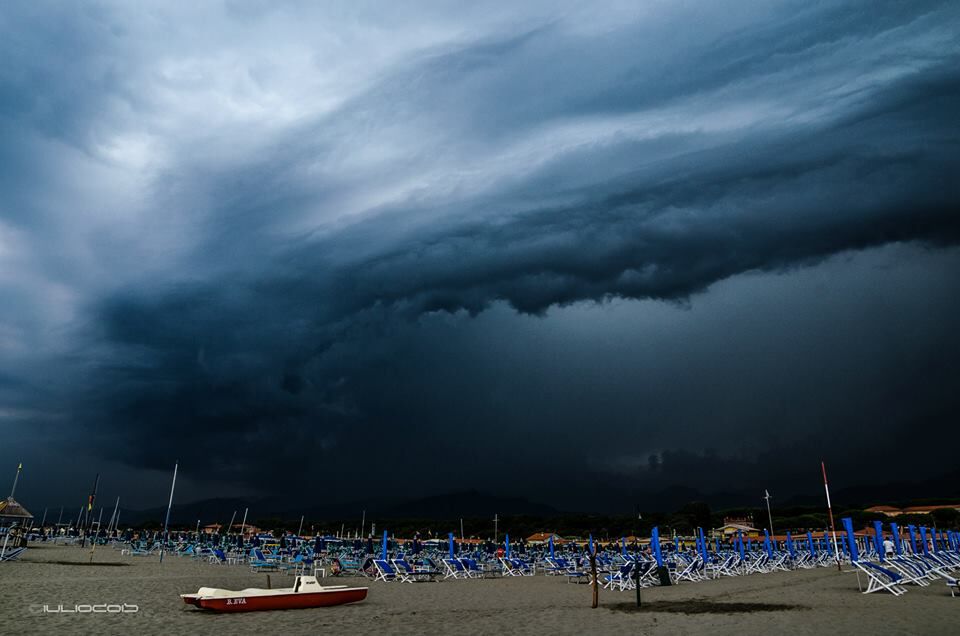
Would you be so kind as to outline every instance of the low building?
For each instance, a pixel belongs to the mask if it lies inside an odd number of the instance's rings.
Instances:
[[[895,517],[903,513],[904,511],[896,507],[885,505],[877,505],[866,509],[865,512],[880,514],[890,517]]]

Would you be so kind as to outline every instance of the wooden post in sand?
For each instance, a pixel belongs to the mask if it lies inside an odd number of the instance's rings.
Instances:
[[[598,608],[598,584],[596,558],[596,550],[595,546],[593,550],[589,555],[591,570],[592,603],[592,608]]]

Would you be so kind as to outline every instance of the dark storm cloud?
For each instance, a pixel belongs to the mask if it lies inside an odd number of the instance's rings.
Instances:
[[[42,409],[68,415],[72,429],[45,418],[64,448],[95,434],[99,454],[134,467],[163,468],[176,456],[229,483],[261,484],[279,471],[310,470],[333,476],[352,469],[365,448],[408,443],[431,456],[458,456],[457,471],[410,469],[393,486],[432,493],[430,479],[471,486],[484,479],[504,489],[521,480],[531,489],[560,478],[554,465],[578,461],[605,480],[642,472],[652,487],[665,487],[722,471],[731,490],[752,471],[767,469],[787,484],[799,466],[775,458],[791,449],[806,462],[840,422],[878,426],[878,439],[948,413],[956,373],[938,357],[958,347],[944,327],[959,316],[945,289],[957,265],[960,83],[957,10],[951,2],[846,4],[760,3],[727,10],[652,5],[641,10],[526,7],[510,17],[479,4],[464,18],[446,10],[357,17],[351,10],[256,6],[132,11],[121,6],[17,6],[0,25],[6,64],[0,77],[0,158],[5,201],[0,208],[0,290],[9,301],[0,315],[0,398],[18,391],[2,374],[42,378],[48,393]],[[731,328],[695,306],[719,295],[744,309],[796,286],[799,328],[812,330],[796,368],[781,368],[757,351],[733,370],[722,346]],[[898,311],[931,302],[932,317],[902,316],[921,336],[886,331],[892,317],[867,313],[839,323],[840,347],[859,362],[822,381],[811,370],[834,336],[814,315],[863,306],[859,290],[876,288]],[[872,389],[858,378],[902,364],[896,345],[917,352],[905,365],[917,374],[908,408],[885,396],[852,415],[838,382],[863,399]],[[893,285],[874,263],[939,280],[917,291]],[[850,280],[828,298],[803,283],[804,270]],[[525,466],[490,479],[490,462],[512,462],[511,448],[540,450]],[[773,327],[743,335],[744,350],[794,339]],[[817,424],[768,438],[770,419],[799,423],[783,406]],[[638,320],[656,342],[656,366],[626,326]],[[591,343],[571,355],[571,316],[579,317]],[[710,434],[719,421],[739,426],[732,442]],[[621,351],[601,344],[612,332],[636,344]],[[585,421],[595,421],[601,440],[579,441]],[[610,367],[569,377],[553,368],[561,358],[565,369]],[[692,315],[691,345],[672,331]],[[850,343],[853,333],[871,334],[869,343]],[[741,385],[767,387],[759,400]],[[854,265],[838,256],[865,250]],[[885,457],[889,443],[865,445]],[[776,322],[775,306],[756,313]],[[469,35],[458,21],[474,19]]]

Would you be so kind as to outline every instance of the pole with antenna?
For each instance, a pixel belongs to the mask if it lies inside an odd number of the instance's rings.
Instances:
[[[13,499],[22,469],[22,461],[18,465],[17,471],[15,477],[9,498]]]
[[[765,494],[764,499],[766,500],[766,504],[768,512],[769,530],[772,537],[774,533],[772,521],[772,516],[770,504],[771,495],[770,495],[768,490],[765,490]]]
[[[175,465],[168,504],[168,507],[166,513],[163,534],[163,543],[161,547],[160,558],[160,563],[162,563],[167,542],[169,521],[174,493],[178,468],[178,460]]]

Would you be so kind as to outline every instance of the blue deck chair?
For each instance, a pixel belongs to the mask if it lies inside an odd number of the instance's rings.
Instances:
[[[867,575],[868,581],[867,589],[862,592],[867,594],[882,590],[887,591],[895,596],[899,596],[906,593],[906,588],[902,587],[903,577],[898,573],[891,570],[868,561],[858,561],[853,561],[853,565],[861,572]]]
[[[446,558],[442,560],[445,570],[445,579],[449,578],[458,579],[468,578],[468,575],[459,559],[455,558]]]
[[[372,561],[376,572],[374,580],[377,581],[383,581],[385,582],[398,580],[403,581],[407,580],[406,577],[399,575],[397,571],[385,560],[377,559]]]
[[[1,559],[0,557],[0,562],[11,562],[19,559],[22,554],[26,552],[27,548],[25,547],[17,547],[19,548],[8,549],[3,555]]]
[[[437,581],[436,577],[441,575],[442,573],[431,568],[417,568],[410,564],[406,559],[399,558],[393,560],[393,564],[396,571],[404,576],[404,581]]]

